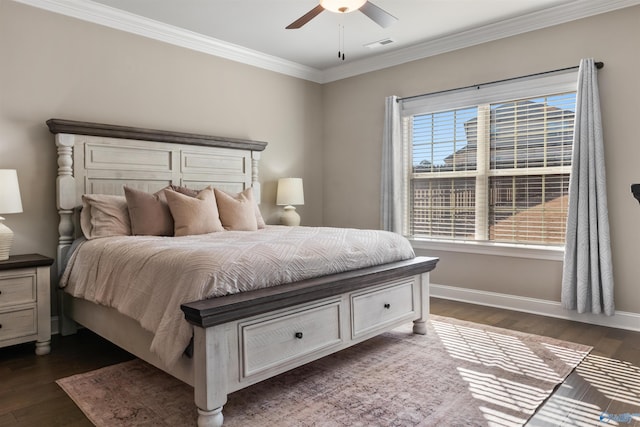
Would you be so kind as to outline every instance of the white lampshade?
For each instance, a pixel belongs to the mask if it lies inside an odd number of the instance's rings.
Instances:
[[[330,11],[338,13],[348,13],[357,10],[365,4],[367,0],[320,0],[320,3],[323,8]]]
[[[304,205],[303,181],[302,178],[282,178],[278,180],[277,197],[276,205]]]
[[[301,178],[281,178],[278,182],[276,205],[285,205],[284,210],[280,218],[282,224],[290,226],[296,226],[300,225],[300,217],[293,205],[303,205],[304,203],[303,182]]]
[[[5,214],[18,213],[23,212],[16,170],[10,169],[0,169],[0,214]],[[11,245],[13,238],[13,232],[5,225],[1,222],[5,219],[0,216],[0,261],[8,259]]]
[[[22,206],[17,175],[16,169],[0,169],[0,214],[18,213],[22,213]]]

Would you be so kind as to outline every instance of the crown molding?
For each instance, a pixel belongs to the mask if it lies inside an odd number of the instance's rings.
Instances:
[[[200,52],[317,83],[327,83],[456,50],[600,14],[640,4],[640,0],[577,0],[541,11],[439,38],[375,56],[351,62],[324,70],[320,70],[180,28],[139,16],[88,0],[12,0],[31,6],[168,43]]]
[[[200,52],[283,74],[320,83],[322,79],[322,72],[314,68],[280,58],[177,27],[133,14],[88,0],[12,0],[17,2],[74,18],[142,36]]]
[[[405,48],[341,65],[323,71],[323,78],[321,83],[327,83],[370,72],[460,49],[520,34],[549,27],[592,16],[640,4],[640,0],[577,0],[572,2],[526,15],[446,36]]]

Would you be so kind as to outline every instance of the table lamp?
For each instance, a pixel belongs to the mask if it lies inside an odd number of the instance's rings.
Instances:
[[[282,225],[292,226],[296,226],[300,225],[300,217],[293,205],[304,205],[303,182],[302,178],[282,178],[278,180],[276,205],[284,205],[284,211],[280,217]]]
[[[16,169],[0,169],[0,214],[19,213],[23,211],[22,206]],[[0,216],[0,261],[8,259],[11,246],[13,239],[13,232],[5,225],[1,222],[5,219]]]

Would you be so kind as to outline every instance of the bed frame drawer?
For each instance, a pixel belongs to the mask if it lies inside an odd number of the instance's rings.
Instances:
[[[362,336],[376,331],[399,321],[413,319],[415,316],[415,298],[414,294],[415,290],[413,280],[398,283],[362,293],[353,294],[351,298],[352,322],[352,338],[358,338]]]
[[[36,285],[35,274],[26,274],[28,275],[12,276],[7,275],[5,276],[0,275],[0,308],[8,306],[14,306],[20,304],[34,302],[36,301]]]
[[[240,323],[239,328],[241,336],[242,376],[246,378],[269,369],[274,369],[291,364],[296,364],[299,359],[342,343],[340,320],[340,310],[341,304],[339,299],[326,304],[303,308],[291,314],[265,319],[259,319],[250,323]]]

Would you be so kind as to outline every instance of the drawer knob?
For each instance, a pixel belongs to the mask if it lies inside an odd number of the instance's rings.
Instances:
[[[390,309],[390,305],[389,303],[385,303],[384,306],[385,309]]]
[[[303,333],[301,332],[296,332],[295,334],[295,338],[300,339],[304,338],[303,337]]]

